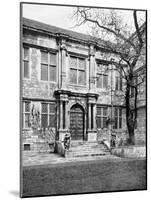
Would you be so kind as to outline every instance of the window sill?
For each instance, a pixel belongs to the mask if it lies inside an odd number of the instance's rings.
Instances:
[[[75,84],[70,84],[70,82],[68,86],[80,87],[87,88],[87,85],[81,85],[77,84],[79,85]]]
[[[106,131],[110,129],[106,128],[97,128],[98,130],[102,130]]]

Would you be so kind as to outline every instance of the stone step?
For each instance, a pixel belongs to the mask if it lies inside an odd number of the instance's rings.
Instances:
[[[76,141],[73,142],[72,140],[71,145],[71,146],[75,146],[84,145],[91,145],[102,144],[102,142],[95,142],[97,141],[93,142],[86,142],[88,141],[84,142],[80,141],[82,142],[74,142]]]
[[[105,145],[101,142],[72,142],[69,150],[65,152],[65,157],[72,157],[89,156],[101,156],[110,155],[110,152]]]
[[[89,145],[81,146],[82,145],[78,146],[70,146],[70,148],[106,148],[102,145],[97,145],[93,146]]]
[[[66,156],[67,157],[78,157],[91,156],[101,156],[110,155],[110,153],[100,152],[89,152],[79,153],[69,152],[71,153],[67,153]]]
[[[109,155],[110,153],[111,152],[97,151],[86,151],[82,152],[68,152],[68,154],[79,155],[88,155],[89,153],[89,155],[93,154],[97,155],[95,154]]]
[[[81,149],[77,148],[79,149],[72,149],[72,148],[68,151],[73,151],[71,152],[76,151],[80,152],[85,151],[103,151],[107,152],[108,150],[107,149],[99,148],[94,149],[90,148]]]
[[[96,149],[106,149],[106,147],[102,144],[99,144],[95,145],[86,145],[72,146],[71,144],[70,148],[73,149],[83,149],[87,148]]]
[[[102,145],[92,146],[86,145],[88,146],[75,146],[77,147],[73,146],[70,146],[70,148],[107,148]]]

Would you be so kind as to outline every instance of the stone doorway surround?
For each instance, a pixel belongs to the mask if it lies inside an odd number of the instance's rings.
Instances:
[[[97,141],[97,137],[96,118],[96,103],[98,96],[98,94],[92,93],[83,93],[73,92],[66,90],[60,89],[55,91],[55,95],[57,102],[57,133],[56,142],[58,146],[59,144],[59,149],[62,149],[60,154],[63,154],[64,150],[63,143],[66,133],[70,133],[70,113],[73,106],[78,105],[83,109],[83,122],[84,126],[83,127],[83,140],[88,141]]]

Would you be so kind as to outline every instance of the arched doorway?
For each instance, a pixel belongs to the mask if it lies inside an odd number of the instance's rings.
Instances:
[[[70,126],[71,140],[83,140],[84,138],[84,111],[82,107],[83,106],[78,105],[80,104],[76,104],[72,106],[70,110]]]

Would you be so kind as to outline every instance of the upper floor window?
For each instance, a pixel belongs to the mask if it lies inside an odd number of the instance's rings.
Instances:
[[[114,129],[118,129],[122,128],[122,108],[114,108],[114,115],[115,121],[113,127]]]
[[[107,128],[107,107],[102,107],[98,106],[97,109],[97,128]]]
[[[56,119],[55,103],[42,103],[41,106],[41,126],[42,128],[55,127],[55,120],[56,122],[55,117]]]
[[[28,47],[24,47],[23,50],[23,77],[25,78],[29,78],[29,48]]]
[[[100,65],[102,64],[97,64],[97,78],[96,87],[99,88],[107,88],[108,84],[108,75],[106,66]]]
[[[23,104],[23,128],[29,128],[30,126],[30,102],[28,101],[24,101]]]
[[[41,80],[46,81],[51,81],[56,82],[56,54],[52,53],[44,52],[46,51],[41,51]]]
[[[116,71],[115,82],[115,90],[122,90],[122,76],[117,72]]]
[[[81,58],[77,58],[72,56],[70,56],[70,83],[74,84],[85,85],[86,83],[86,64],[85,59]]]

